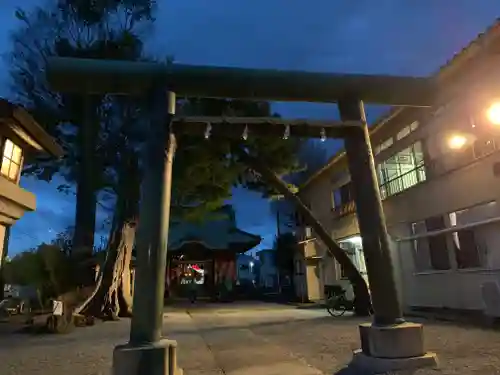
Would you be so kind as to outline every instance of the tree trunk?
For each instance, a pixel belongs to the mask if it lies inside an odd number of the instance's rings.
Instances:
[[[346,253],[331,237],[320,221],[315,218],[313,213],[303,202],[300,198],[289,189],[286,183],[262,162],[257,158],[253,157],[243,150],[239,150],[238,153],[242,161],[259,174],[281,194],[287,199],[294,203],[296,207],[301,213],[308,225],[310,225],[316,234],[326,247],[331,256],[335,258],[340,265],[345,269],[347,276],[353,287],[355,298],[355,310],[356,314],[365,316],[369,314],[371,310],[371,301],[369,291],[365,280],[354,265],[349,257]]]
[[[132,312],[132,301],[130,267],[137,223],[140,185],[140,180],[137,155],[134,151],[129,151],[129,154],[125,156],[120,169],[114,218],[107,250],[106,258],[103,265],[100,269],[94,292],[75,310],[75,314],[81,314],[114,319],[120,316],[130,316]]]
[[[4,242],[2,251],[0,251],[1,254],[0,259],[0,301],[4,299],[5,279],[5,262],[7,258],[8,254],[9,245],[10,237],[11,225],[6,225],[5,228]]]
[[[84,97],[84,106],[83,110],[84,120],[78,129],[77,140],[79,158],[79,162],[77,174],[76,208],[75,225],[72,242],[73,249],[86,252],[92,254],[94,243],[94,235],[95,229],[97,200],[96,193],[96,173],[102,173],[97,169],[96,156],[97,140],[99,128],[98,124],[95,120],[95,100],[89,96]]]
[[[101,172],[96,161],[96,156],[97,140],[99,129],[99,124],[95,120],[95,110],[96,104],[92,97],[87,95],[84,99],[84,104],[83,113],[84,121],[78,128],[77,140],[79,160],[76,178],[76,201],[75,226],[72,241],[72,256],[77,267],[75,284],[79,286],[84,286],[91,285],[94,280],[88,260],[92,257],[94,245],[94,237],[96,220],[97,198],[97,188],[96,179]]]

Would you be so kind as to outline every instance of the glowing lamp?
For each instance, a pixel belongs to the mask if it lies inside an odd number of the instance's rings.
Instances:
[[[467,143],[467,139],[464,135],[456,134],[451,136],[448,140],[448,147],[453,150],[457,150],[463,148]]]

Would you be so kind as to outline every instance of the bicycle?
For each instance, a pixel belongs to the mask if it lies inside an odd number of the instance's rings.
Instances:
[[[347,299],[346,294],[346,290],[338,285],[332,285],[334,286],[329,286],[325,305],[328,313],[333,317],[339,317],[344,315],[346,311],[353,310],[354,306],[353,301]]]

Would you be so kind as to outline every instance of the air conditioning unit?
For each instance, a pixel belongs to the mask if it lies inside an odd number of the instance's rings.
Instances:
[[[486,282],[481,285],[481,292],[483,301],[484,309],[484,315],[495,318],[500,317],[500,289],[497,283],[490,281],[491,282]]]

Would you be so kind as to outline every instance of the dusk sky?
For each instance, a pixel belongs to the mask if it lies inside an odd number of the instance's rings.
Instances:
[[[500,2],[496,0],[342,0],[256,0],[248,1],[214,0],[159,0],[159,9],[153,35],[148,48],[158,56],[172,55],[177,62],[197,64],[335,72],[406,75],[429,75],[495,21],[500,14]],[[28,249],[44,241],[49,241],[74,221],[74,197],[61,194],[55,189],[63,181],[55,181],[50,184],[23,177],[21,186],[37,194],[38,208],[36,212],[27,214],[13,227],[9,255]],[[238,224],[243,229],[264,237],[262,248],[271,247],[275,231],[275,219],[270,216],[269,204],[254,193],[236,189],[232,201],[236,209]],[[14,14],[15,7],[21,4],[25,10],[43,2],[34,0],[0,0],[0,53],[7,54],[10,49],[9,34],[18,27]],[[286,117],[332,118],[338,116],[334,105],[289,104],[276,103],[274,110]],[[0,67],[0,96],[9,97],[7,67],[2,60]],[[333,153],[339,144],[329,143],[329,153]],[[99,227],[107,214],[99,212]],[[375,113],[369,107],[369,115]]]

